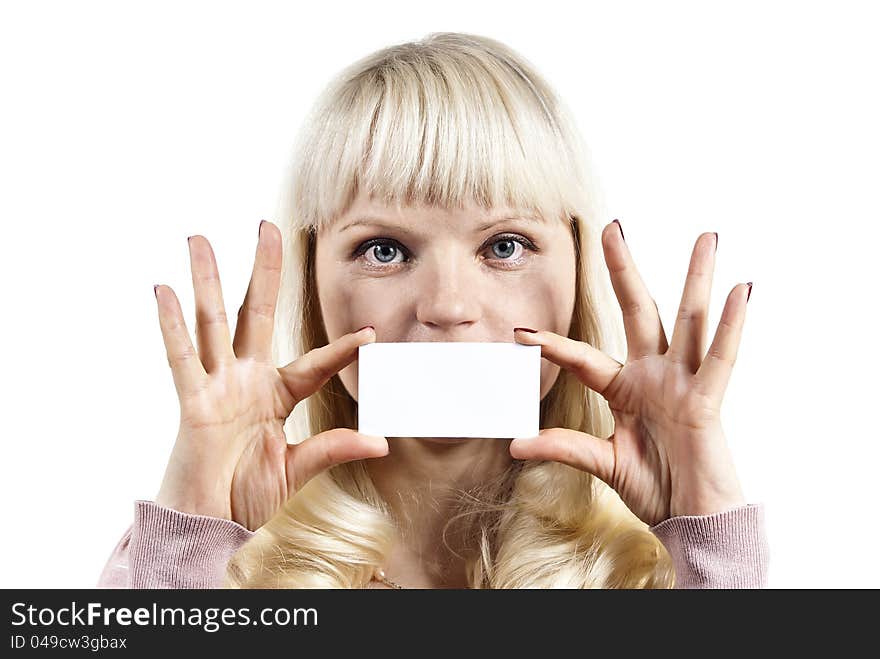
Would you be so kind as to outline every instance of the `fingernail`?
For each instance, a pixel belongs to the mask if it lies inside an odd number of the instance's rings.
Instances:
[[[156,297],[157,300],[158,298],[157,290],[159,285],[154,285],[154,294]]]
[[[621,234],[622,237],[625,241],[625,237],[621,224],[618,219],[614,219],[613,221],[617,224]]]
[[[534,329],[523,327],[515,327],[514,330],[515,331],[519,330],[531,333],[536,333],[536,330]]]
[[[747,284],[749,288],[747,296],[747,303],[749,299],[752,289],[752,282],[747,282]]]
[[[258,240],[261,236],[261,231],[262,227],[265,222],[265,220],[261,220],[261,221],[258,227]]]
[[[367,325],[357,330],[356,334],[357,333],[361,332],[364,330],[370,328],[368,329],[373,329],[375,332],[375,328],[371,325]]]
[[[714,232],[715,238],[715,250],[717,253],[718,241],[718,233],[716,232]]]

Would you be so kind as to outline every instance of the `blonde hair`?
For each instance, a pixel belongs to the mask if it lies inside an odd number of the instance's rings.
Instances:
[[[566,109],[531,64],[502,43],[485,37],[458,33],[433,33],[421,40],[392,46],[365,57],[342,71],[320,95],[297,140],[280,225],[284,241],[284,264],[276,320],[274,363],[283,363],[327,343],[315,285],[314,256],[316,233],[348,209],[360,190],[390,205],[428,204],[451,209],[473,202],[488,210],[501,205],[534,211],[570,224],[577,255],[576,300],[568,336],[618,355],[622,346],[619,319],[599,313],[614,309],[600,253],[600,198],[588,165],[587,150]],[[460,512],[447,524],[474,541],[467,558],[469,583],[474,588],[671,588],[675,580],[670,558],[662,544],[605,483],[589,474],[559,463],[514,461],[502,477],[476,490],[460,493]],[[230,561],[225,580],[229,588],[362,588],[385,562],[397,535],[396,525],[361,460],[334,467],[311,480],[284,505]],[[614,431],[607,402],[563,369],[540,405],[540,427],[567,427],[605,438]],[[357,428],[357,405],[336,375],[291,414],[286,435],[303,438],[337,427]]]

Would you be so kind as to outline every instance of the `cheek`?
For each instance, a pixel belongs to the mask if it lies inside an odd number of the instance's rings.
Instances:
[[[551,331],[566,337],[569,332],[574,305],[574,282],[569,283],[564,277],[554,281],[551,275],[542,272],[540,278],[533,275],[521,279],[512,286],[498,287],[493,322],[497,329],[500,341],[512,340],[512,327],[522,326]],[[544,398],[558,379],[561,367],[542,357],[540,373],[540,399]]]
[[[320,304],[329,341],[332,341],[347,333],[355,331],[368,324],[380,328],[386,333],[395,326],[395,315],[401,311],[393,302],[394,296],[389,296],[387,286],[383,288],[381,281],[368,282],[345,277],[319,288]]]
[[[573,289],[566,286],[564,280],[552,282],[548,280],[540,282],[536,290],[534,318],[534,324],[527,326],[551,331],[562,336],[567,336],[569,331],[574,302],[574,294]],[[547,359],[541,358],[541,379],[540,396],[542,400],[554,385],[561,371],[560,367]]]
[[[569,273],[540,272],[540,276],[534,276],[523,280],[506,296],[510,304],[509,309],[517,323],[533,328],[547,330],[566,336],[569,332],[575,301],[575,285],[573,276]]]
[[[332,342],[345,334],[355,331],[366,325],[372,325],[386,332],[393,332],[397,322],[395,315],[399,310],[389,299],[387,288],[383,288],[383,282],[376,280],[366,281],[344,274],[335,278],[327,277],[318,279],[319,301],[328,341]],[[337,373],[348,394],[357,402],[358,364],[356,360]]]
[[[526,326],[549,330],[562,336],[568,336],[575,303],[576,284],[574,274],[574,262],[573,257],[551,273],[534,281],[529,298],[530,309],[524,310],[523,317],[534,323]],[[556,382],[561,372],[561,368],[549,360],[541,358],[541,377],[540,398],[544,398]]]
[[[574,307],[574,282],[569,283],[566,279],[562,278],[552,281],[542,281],[538,293],[543,317],[544,327],[560,334],[567,335]]]

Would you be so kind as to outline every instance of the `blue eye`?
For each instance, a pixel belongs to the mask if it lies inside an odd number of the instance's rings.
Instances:
[[[355,252],[354,256],[358,257],[362,255],[376,259],[375,261],[367,257],[367,262],[372,265],[385,265],[396,262],[393,260],[398,256],[406,256],[406,250],[394,240],[377,238],[369,240],[359,246]]]
[[[407,262],[411,258],[408,250],[395,240],[386,238],[374,238],[366,241],[357,248],[352,256],[356,258],[363,256],[369,266],[379,267]],[[496,236],[482,247],[481,253],[490,248],[494,257],[489,257],[489,260],[505,263],[516,263],[523,258],[525,249],[535,252],[539,251],[533,242],[523,236],[513,234]]]
[[[492,245],[493,254],[504,260],[509,260],[510,256],[515,253],[518,244],[522,250],[522,242],[507,238],[505,239],[497,240]],[[500,251],[498,246],[504,246]]]
[[[400,253],[396,246],[385,243],[376,245],[371,248],[370,253],[377,258],[376,259],[382,263],[388,263],[392,262],[397,254]]]
[[[494,237],[490,244],[492,248],[492,253],[499,258],[490,260],[496,260],[503,264],[517,264],[524,258],[526,249],[536,253],[540,250],[532,241],[523,236],[515,234],[506,234],[500,236]]]

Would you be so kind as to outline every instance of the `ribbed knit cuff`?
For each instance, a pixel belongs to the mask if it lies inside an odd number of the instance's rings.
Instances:
[[[129,552],[130,588],[221,588],[229,558],[256,533],[231,520],[181,512],[146,500],[137,500]]]
[[[662,542],[671,556],[676,574],[675,589],[766,588],[769,559],[769,546],[766,532],[764,504],[748,504],[710,515],[700,516],[675,516],[649,528]]]

